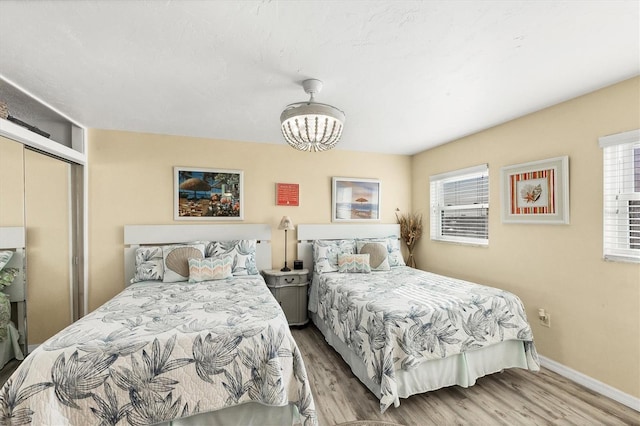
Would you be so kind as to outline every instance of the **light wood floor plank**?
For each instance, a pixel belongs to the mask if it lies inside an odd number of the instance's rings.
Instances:
[[[379,401],[366,387],[357,380],[341,357],[325,342],[324,338],[314,325],[291,330],[305,359],[321,426],[332,426],[346,421],[367,420],[381,420],[410,426],[417,425],[620,425],[640,425],[640,413],[583,387],[549,370],[543,368],[538,374],[519,369],[512,369],[478,379],[476,385],[466,389],[457,386],[446,388],[400,400],[400,407],[390,407],[385,413],[379,413]]]

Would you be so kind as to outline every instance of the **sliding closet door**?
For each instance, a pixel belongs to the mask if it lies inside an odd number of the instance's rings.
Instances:
[[[27,327],[30,345],[40,344],[72,322],[71,299],[71,200],[70,196],[71,182],[71,165],[65,162],[31,150],[25,150],[25,212],[27,268]]]

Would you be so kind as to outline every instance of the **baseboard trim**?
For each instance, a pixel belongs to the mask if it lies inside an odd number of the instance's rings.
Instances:
[[[542,366],[591,390],[618,402],[628,407],[640,412],[640,399],[619,390],[559,363],[546,357],[538,355]]]

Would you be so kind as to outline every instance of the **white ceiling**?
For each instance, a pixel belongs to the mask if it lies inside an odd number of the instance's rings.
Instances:
[[[324,80],[324,89],[315,99],[346,111],[345,130],[337,149],[386,153],[413,154],[640,74],[640,1],[627,1],[434,1],[0,1],[0,74],[86,127],[269,143],[284,144],[279,125],[279,114],[287,104],[308,99],[300,84],[306,77]]]

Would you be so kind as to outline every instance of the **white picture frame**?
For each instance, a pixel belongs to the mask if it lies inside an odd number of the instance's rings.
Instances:
[[[244,216],[244,185],[243,171],[239,170],[185,167],[174,167],[174,220],[185,221],[232,221],[243,220]],[[191,181],[192,185],[187,185],[187,181]]]
[[[334,177],[332,179],[332,222],[364,222],[379,221],[380,217],[381,183],[378,179]]]
[[[501,167],[501,214],[503,223],[556,224],[570,224],[569,203],[569,156],[562,156],[547,159]]]

